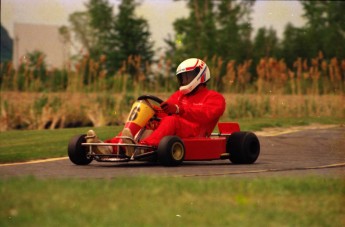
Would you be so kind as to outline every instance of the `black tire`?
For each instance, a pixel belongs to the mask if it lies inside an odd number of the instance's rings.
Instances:
[[[237,164],[250,164],[254,163],[257,159],[260,153],[260,145],[259,141],[257,137],[254,133],[250,132],[235,132],[228,137],[227,142],[226,149],[230,156],[229,158],[232,163]]]
[[[87,136],[84,134],[82,135],[77,135],[73,137],[70,141],[68,145],[68,155],[71,162],[77,165],[87,165],[91,163],[93,159],[87,157],[87,151],[88,147],[84,146],[81,145],[81,144],[86,142],[85,136]]]
[[[165,166],[176,166],[180,165],[183,161],[185,156],[185,149],[184,145],[182,141],[179,137],[175,136],[165,136],[160,142],[157,149],[158,161]]]

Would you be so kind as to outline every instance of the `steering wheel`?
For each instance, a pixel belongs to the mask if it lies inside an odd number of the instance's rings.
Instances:
[[[136,99],[139,100],[150,100],[154,101],[159,104],[160,104],[164,101],[163,100],[155,96],[151,95],[144,95],[140,96]]]
[[[137,100],[143,100],[148,102],[148,103],[154,111],[155,113],[155,117],[154,115],[153,119],[159,120],[161,119],[156,116],[157,112],[158,113],[162,110],[160,106],[161,105],[155,105],[150,102],[151,101],[152,101],[159,104],[163,103],[163,100],[155,96],[151,95],[142,95],[137,98]]]

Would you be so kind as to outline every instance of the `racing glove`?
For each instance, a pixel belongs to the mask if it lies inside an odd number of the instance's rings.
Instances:
[[[168,115],[177,114],[182,114],[183,110],[176,104],[171,103],[167,102],[163,102],[160,106],[164,112],[168,114]]]

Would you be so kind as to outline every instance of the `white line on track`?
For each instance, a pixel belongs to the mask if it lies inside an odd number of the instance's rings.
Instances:
[[[52,158],[48,159],[36,160],[24,162],[10,163],[0,164],[0,167],[7,166],[21,165],[28,164],[33,164],[49,162],[64,160],[68,159],[68,157],[63,157],[59,158]]]
[[[305,170],[320,169],[333,168],[340,167],[344,167],[345,165],[345,163],[336,163],[334,164],[324,165],[320,166],[302,167],[285,168],[277,169],[261,169],[257,170],[237,171],[226,172],[218,173],[196,174],[180,175],[183,177],[199,177],[218,176],[230,175],[239,174],[247,174],[254,173],[273,172],[292,171]]]

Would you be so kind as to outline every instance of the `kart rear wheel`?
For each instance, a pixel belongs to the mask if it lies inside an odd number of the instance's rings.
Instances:
[[[179,137],[175,136],[165,136],[160,142],[157,149],[158,161],[162,163],[163,165],[168,166],[176,166],[180,165],[183,161],[185,156],[185,149],[184,145],[182,141]]]
[[[250,164],[254,163],[257,159],[260,153],[260,145],[259,141],[257,137],[254,133],[250,132],[235,132],[230,135],[227,140],[226,150],[230,155],[229,159],[232,163],[237,164]]]
[[[87,147],[81,145],[81,144],[86,142],[85,136],[87,136],[84,134],[82,135],[77,135],[73,137],[70,141],[68,145],[68,155],[71,162],[77,165],[87,165],[91,163],[93,159],[87,157]]]

